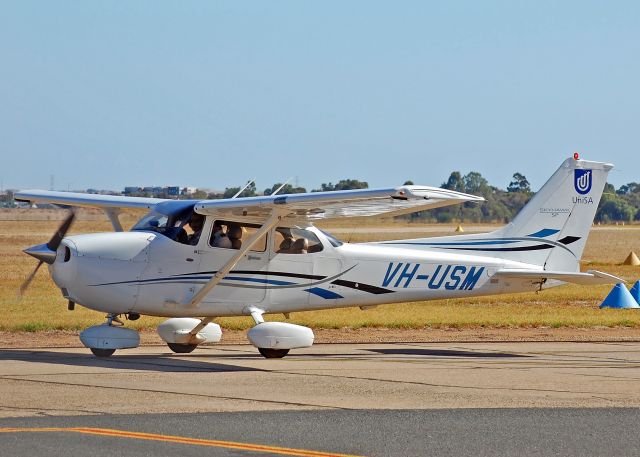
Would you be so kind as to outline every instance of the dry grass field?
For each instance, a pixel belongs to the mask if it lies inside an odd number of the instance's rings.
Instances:
[[[460,300],[452,300],[386,305],[365,312],[355,308],[326,311],[294,313],[290,321],[315,328],[376,328],[415,329],[428,328],[451,329],[488,328],[571,328],[592,329],[616,327],[640,328],[640,310],[599,310],[598,305],[610,290],[609,286],[591,287],[568,285],[537,293],[519,294]],[[0,308],[0,331],[78,330],[103,321],[103,316],[99,313],[78,307],[72,312],[66,311],[66,302],[49,277],[46,268],[41,269],[25,296],[19,301],[17,294],[19,286],[36,264],[36,260],[20,252],[23,248],[48,241],[64,216],[64,211],[21,210],[17,211],[0,211]],[[619,265],[632,249],[640,254],[640,226],[615,227],[594,227],[591,232],[584,257],[583,269],[597,268],[622,277],[631,282],[640,279],[640,267],[624,266]],[[454,226],[414,225],[384,222],[376,224],[370,222],[364,226],[371,230],[367,232],[355,230],[356,224],[347,223],[334,229],[339,238],[353,242],[453,234]],[[71,233],[110,231],[110,224],[100,214],[84,213],[71,229]],[[227,318],[217,320],[225,329],[244,329],[253,325],[251,318]],[[136,329],[153,328],[163,319],[145,317],[129,324]],[[492,230],[491,226],[464,227],[467,232]],[[282,320],[282,315],[270,316],[269,320]],[[134,218],[124,220],[125,225],[132,225]]]

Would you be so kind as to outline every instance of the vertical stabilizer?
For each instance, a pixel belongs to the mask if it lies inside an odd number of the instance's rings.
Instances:
[[[538,241],[538,245],[522,246],[517,250],[511,251],[514,255],[505,256],[511,259],[544,266],[547,270],[570,271],[579,271],[579,263],[608,175],[614,165],[568,158],[518,214],[511,223],[491,235],[504,238],[515,239],[523,238],[529,241]]]
[[[540,266],[547,270],[575,272],[579,270],[579,263],[609,172],[613,168],[611,164],[568,158],[518,214],[510,224],[491,233],[392,241],[387,241],[379,244],[402,246],[420,250],[437,250],[498,258]]]

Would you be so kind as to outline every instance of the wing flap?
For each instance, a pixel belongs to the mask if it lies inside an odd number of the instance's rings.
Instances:
[[[595,270],[589,270],[586,272],[569,272],[541,270],[513,269],[505,269],[496,271],[495,276],[500,277],[538,281],[545,279],[550,279],[585,285],[611,284],[618,283],[625,283],[624,279],[602,272]]]

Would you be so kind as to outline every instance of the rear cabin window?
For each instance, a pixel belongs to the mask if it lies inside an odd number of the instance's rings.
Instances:
[[[278,227],[274,232],[274,250],[276,253],[291,254],[305,254],[323,251],[323,245],[315,233],[305,229],[286,227]]]
[[[211,247],[231,249],[240,249],[243,243],[250,239],[261,226],[258,224],[253,224],[242,222],[238,222],[219,220],[213,222],[209,244]],[[266,235],[263,235],[249,251],[260,252],[266,251],[267,241]]]

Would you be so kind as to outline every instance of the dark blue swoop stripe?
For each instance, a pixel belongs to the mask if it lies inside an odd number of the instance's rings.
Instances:
[[[543,240],[535,238],[531,240],[507,238],[484,241],[458,242],[439,243],[421,242],[390,242],[382,244],[409,245],[417,245],[439,247],[443,249],[452,250],[478,251],[487,252],[506,252],[529,251],[552,249],[558,247],[568,250],[565,246],[582,238],[571,236],[566,236],[556,242],[549,240]],[[468,246],[508,244],[524,242],[536,240],[544,242],[546,244],[537,244],[528,246],[512,247],[464,247]],[[532,235],[538,235],[542,232],[545,237],[552,233],[553,229],[545,229]]]
[[[558,233],[559,231],[560,230],[553,229],[543,229],[539,231],[529,235],[527,236],[534,237],[542,238]]]
[[[285,272],[271,271],[266,272],[262,270],[233,270],[229,273],[234,274],[264,275],[306,279],[321,280],[326,278],[326,276],[305,274]],[[207,274],[212,275],[217,273],[217,270],[212,270],[210,271],[206,271],[187,273],[179,274],[174,276],[186,276],[200,274]]]
[[[183,283],[203,281],[209,281],[217,271],[204,271],[206,272],[180,274],[166,277],[95,284],[91,286],[101,286],[123,284],[160,284]],[[373,294],[380,294],[393,293],[393,291],[369,284],[338,279],[331,282],[333,284],[352,289]],[[326,276],[303,274],[284,272],[271,272],[247,270],[230,271],[230,275],[247,274],[256,275],[289,277],[293,278],[306,279],[321,280],[326,278]],[[254,278],[247,278],[236,276],[226,276],[224,280],[242,281],[273,285],[279,285],[284,286],[297,285],[293,282],[272,279]],[[345,298],[336,293],[317,287],[304,290],[310,293],[326,298]],[[301,288],[307,284],[299,284]]]
[[[305,289],[303,290],[310,293],[321,297],[325,299],[335,299],[344,298],[343,296],[336,293],[335,292],[320,288],[316,287],[312,287],[314,288]]]
[[[523,240],[517,240],[506,238],[500,239],[478,241],[458,242],[406,242],[402,241],[394,242],[384,242],[381,244],[398,245],[410,245],[433,246],[468,246],[485,245],[508,244],[521,242]]]

